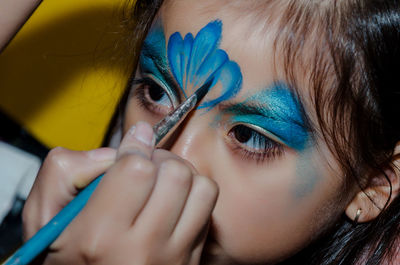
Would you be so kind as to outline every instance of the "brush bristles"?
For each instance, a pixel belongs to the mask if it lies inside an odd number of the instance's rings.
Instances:
[[[210,80],[206,82],[203,86],[198,89],[195,93],[197,96],[197,102],[200,102],[203,98],[208,92],[210,88],[213,81],[213,79],[210,79]]]

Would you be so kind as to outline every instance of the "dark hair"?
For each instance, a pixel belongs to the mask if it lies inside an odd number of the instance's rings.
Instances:
[[[400,141],[400,92],[398,80],[400,73],[400,3],[396,0],[353,0],[351,1],[318,1],[314,4],[307,1],[288,1],[288,5],[282,16],[280,28],[275,44],[285,55],[284,66],[289,79],[296,79],[293,67],[307,43],[307,37],[311,36],[310,25],[314,26],[321,37],[316,43],[312,62],[302,62],[309,66],[310,80],[320,133],[339,162],[346,177],[346,188],[357,182],[362,190],[368,182],[371,172],[382,172],[391,186],[390,180],[384,173],[385,167],[392,166],[395,145]],[[323,265],[364,263],[369,265],[387,262],[396,255],[400,226],[400,195],[390,205],[387,203],[379,216],[371,222],[356,225],[343,215],[329,230],[310,245],[286,261],[281,264],[314,264]],[[163,0],[137,0],[132,9],[127,8],[125,26],[130,36],[126,46],[131,51],[132,71],[136,66],[139,48]],[[128,94],[127,90],[111,123],[110,129],[114,127],[118,117],[122,117]],[[335,76],[334,80],[327,79],[327,76]],[[113,131],[109,130],[106,142]]]
[[[122,130],[126,103],[127,103],[130,89],[133,79],[132,73],[135,71],[140,53],[141,45],[163,1],[164,0],[126,0],[121,8],[121,38],[115,46],[119,47],[118,55],[116,56],[123,58],[120,63],[128,66],[126,70],[131,77],[128,81],[125,90],[120,99],[116,109],[109,123],[108,129],[102,142],[102,146],[108,146],[111,141],[112,137],[118,130]]]
[[[400,87],[397,81],[400,70],[400,2],[393,0],[356,0],[354,1],[331,1],[328,5],[323,3],[303,5],[294,2],[290,5],[282,19],[282,28],[290,27],[289,34],[284,35],[281,40],[285,44],[281,47],[286,50],[286,69],[291,69],[290,65],[301,57],[296,55],[301,52],[300,46],[304,46],[305,40],[310,34],[310,25],[316,26],[322,39],[315,47],[314,61],[309,64],[311,68],[310,80],[318,122],[323,137],[341,165],[348,183],[354,181],[363,189],[370,180],[369,176],[380,173],[385,176],[391,188],[391,182],[383,169],[396,166],[392,164],[395,146],[400,140],[400,107]],[[300,259],[306,264],[355,264],[360,261],[364,264],[379,264],[389,261],[396,255],[400,226],[400,197],[395,198],[389,206],[390,196],[384,208],[379,216],[371,222],[356,225],[343,215],[330,231],[289,261],[298,264]],[[336,76],[334,81],[326,80],[328,76]]]

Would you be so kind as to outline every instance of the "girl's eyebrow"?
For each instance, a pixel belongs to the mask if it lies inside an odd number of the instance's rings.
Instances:
[[[306,123],[303,122],[303,120],[298,120],[297,117],[292,117],[294,116],[284,114],[284,112],[278,112],[274,110],[272,111],[262,105],[255,103],[250,104],[244,103],[235,103],[230,102],[226,103],[222,103],[218,104],[218,110],[224,114],[233,115],[253,115],[262,116],[266,118],[266,119],[278,121],[286,123],[292,123],[296,125],[301,127],[304,131],[310,131],[310,130]]]
[[[258,126],[268,131],[278,137],[285,144],[301,152],[306,146],[309,139],[310,131],[303,119],[301,115],[300,109],[292,109],[293,106],[282,100],[278,100],[271,98],[271,102],[260,102],[249,100],[238,103],[221,103],[217,106],[221,113],[230,115],[229,121],[233,123],[247,123]]]
[[[264,90],[251,96],[242,102],[226,102],[218,104],[219,111],[225,114],[236,115],[253,115],[262,116],[268,119],[287,123],[291,123],[301,127],[305,131],[311,131],[311,129],[305,121],[308,119],[305,116],[303,106],[301,102],[294,98],[294,95],[289,90],[280,88],[273,87]]]

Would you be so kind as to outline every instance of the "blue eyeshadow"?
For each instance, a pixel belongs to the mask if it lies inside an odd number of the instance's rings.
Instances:
[[[162,28],[160,20],[156,20],[155,24],[153,25],[144,41],[139,59],[139,63],[141,70],[144,74],[150,74],[158,78],[160,82],[163,82],[165,86],[171,88],[175,87],[175,83],[169,70],[168,63],[165,53],[166,50],[164,33]]]
[[[304,122],[301,106],[289,88],[282,82],[278,82],[270,87],[246,99],[244,102],[233,105],[223,111],[232,115],[230,119],[231,123],[248,123],[262,128],[281,139],[283,143],[296,150],[301,151],[305,149],[309,138],[309,134]]]

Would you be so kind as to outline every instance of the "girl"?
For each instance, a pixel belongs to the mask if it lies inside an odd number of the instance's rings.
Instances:
[[[275,0],[262,1],[190,0],[138,1],[132,11],[131,40],[139,48],[134,55],[134,74],[110,131],[109,138],[121,131],[124,136],[118,149],[103,148],[86,152],[73,151],[57,148],[51,151],[41,169],[23,212],[26,238],[31,236],[95,177],[105,171],[105,176],[85,208],[52,246],[43,260],[43,264],[377,264],[395,264],[398,247],[400,170],[400,134],[398,101],[400,96],[397,80],[400,58],[400,4],[394,0],[311,1]],[[156,149],[151,125],[159,120],[208,80],[213,80],[211,91],[175,133]]]

